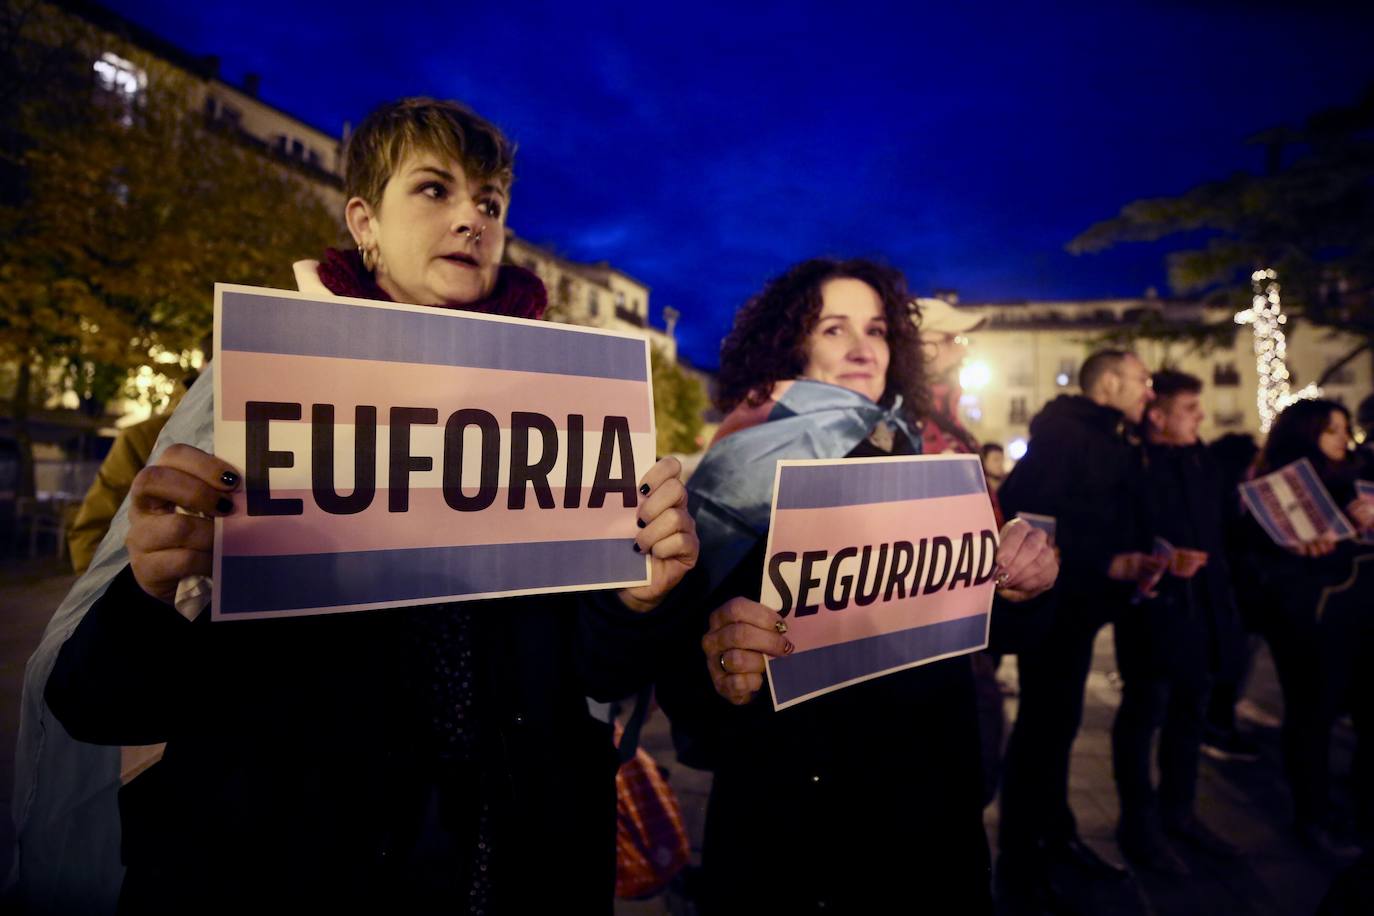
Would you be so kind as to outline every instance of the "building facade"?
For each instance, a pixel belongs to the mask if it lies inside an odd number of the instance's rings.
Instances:
[[[1202,398],[1207,416],[1201,430],[1207,441],[1228,433],[1249,433],[1262,440],[1256,399],[1258,380],[1251,328],[1233,323],[1233,312],[1192,301],[1146,298],[1079,301],[1031,301],[1007,304],[959,303],[959,308],[982,316],[986,323],[972,334],[962,378],[965,387],[960,411],[969,428],[981,441],[1001,443],[1015,453],[1029,436],[1029,422],[1048,401],[1061,394],[1078,392],[1077,373],[1087,354],[1104,346],[1104,335],[1137,325],[1146,315],[1153,324],[1182,327],[1210,323],[1233,324],[1235,333],[1231,341],[1201,352],[1187,344],[1138,339],[1132,347],[1151,370],[1168,367],[1195,375],[1205,383]],[[1319,378],[1324,371],[1361,343],[1360,338],[1290,320],[1285,326],[1288,366],[1294,391]],[[1374,366],[1366,355],[1343,366],[1324,387],[1324,395],[1353,408],[1374,390]]]
[[[549,295],[549,316],[552,320],[642,335],[670,358],[676,360],[677,352],[674,333],[678,312],[670,307],[664,309],[665,328],[656,328],[649,323],[649,286],[604,262],[585,264],[562,258],[551,251],[509,234],[505,259],[537,274],[544,283]]]

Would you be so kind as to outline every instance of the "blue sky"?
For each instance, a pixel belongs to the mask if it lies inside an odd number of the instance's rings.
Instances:
[[[344,2],[310,5],[259,0],[111,0],[109,7],[194,53],[219,55],[230,82],[257,71],[265,99],[334,133],[384,100],[414,93],[459,98],[501,125],[521,146],[510,222],[518,234],[579,260],[607,260],[651,286],[654,317],[668,304],[682,312],[678,340],[691,361],[710,367],[735,308],[768,278],[799,259],[820,254],[877,256],[903,269],[916,292],[952,287],[967,301],[1139,295],[1149,285],[1166,292],[1162,245],[1127,245],[1099,255],[1071,256],[1063,248],[1072,236],[1136,198],[1179,193],[1198,183],[1262,166],[1262,152],[1245,138],[1332,104],[1350,104],[1374,77],[1374,3],[1248,2],[893,4],[850,2],[631,4]]]

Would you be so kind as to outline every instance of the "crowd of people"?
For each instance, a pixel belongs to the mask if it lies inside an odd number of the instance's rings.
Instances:
[[[1197,817],[1193,805],[1200,747],[1236,749],[1233,713],[1256,632],[1270,643],[1285,693],[1284,746],[1299,836],[1323,855],[1348,856],[1363,838],[1332,818],[1326,745],[1335,720],[1352,705],[1369,627],[1357,601],[1316,613],[1322,587],[1349,579],[1361,553],[1349,540],[1278,548],[1238,508],[1236,483],[1306,456],[1359,530],[1374,526],[1374,504],[1356,495],[1349,417],[1341,405],[1311,400],[1288,408],[1253,463],[1200,444],[1200,382],[1119,351],[1096,352],[1081,367],[1081,393],[1052,400],[1033,422],[1030,449],[1008,474],[1000,448],[980,445],[958,419],[958,369],[977,321],[940,300],[913,300],[899,271],[870,261],[810,258],[774,278],[740,308],[722,347],[715,399],[726,420],[686,485],[674,458],[661,459],[641,481],[635,549],[652,559],[649,585],[217,626],[180,584],[211,573],[215,517],[230,513],[244,473],[212,454],[213,363],[179,402],[83,576],[58,611],[26,673],[16,812],[19,843],[14,899],[31,911],[199,912],[295,907],[351,912],[607,912],[616,865],[613,727],[587,701],[615,701],[655,687],[683,762],[713,771],[696,904],[701,912],[869,912],[898,910],[991,913],[995,894],[1056,906],[1049,866],[1065,862],[1106,880],[1126,874],[1079,839],[1067,794],[1069,760],[1096,634],[1113,622],[1124,691],[1111,742],[1121,804],[1120,851],[1136,867],[1183,875],[1178,843],[1224,857],[1236,851]],[[793,654],[786,618],[758,601],[776,460],[978,453],[1000,529],[989,649],[899,671],[775,712],[764,689],[766,660]],[[537,276],[502,261],[514,148],[494,125],[457,104],[409,98],[378,108],[352,135],[346,156],[347,225],[358,249],[295,265],[301,291],[539,319],[546,295]],[[1021,705],[1002,757],[1004,722],[996,671],[1004,654],[1018,656]],[[121,783],[120,747],[165,744],[158,759]],[[1374,827],[1367,754],[1357,759],[1357,829]],[[1000,787],[1001,814],[996,882],[982,814]],[[1151,545],[1160,537],[1179,549],[1165,559]],[[1053,519],[1052,534],[1019,516]],[[1159,786],[1150,775],[1157,736]]]

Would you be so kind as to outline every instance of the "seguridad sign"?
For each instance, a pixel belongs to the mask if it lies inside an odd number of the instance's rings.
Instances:
[[[761,600],[785,618],[795,653],[766,661],[774,707],[781,709],[878,676],[986,647],[998,535],[978,456],[952,455],[778,462]]]
[[[245,483],[232,514],[216,521],[213,614],[218,620],[328,613],[500,596],[642,585],[648,581],[648,559],[632,551],[640,478],[653,463],[655,439],[647,341],[634,335],[457,311],[217,284],[215,310],[215,449],[218,456],[243,470]]]

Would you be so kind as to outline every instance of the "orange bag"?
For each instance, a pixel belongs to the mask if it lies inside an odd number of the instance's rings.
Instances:
[[[651,755],[641,748],[637,748],[633,757],[621,765],[616,775],[617,803],[617,854],[616,897],[626,899],[649,897],[663,890],[689,861],[690,849],[679,803]],[[621,727],[617,722],[615,728],[617,743],[621,738]]]

